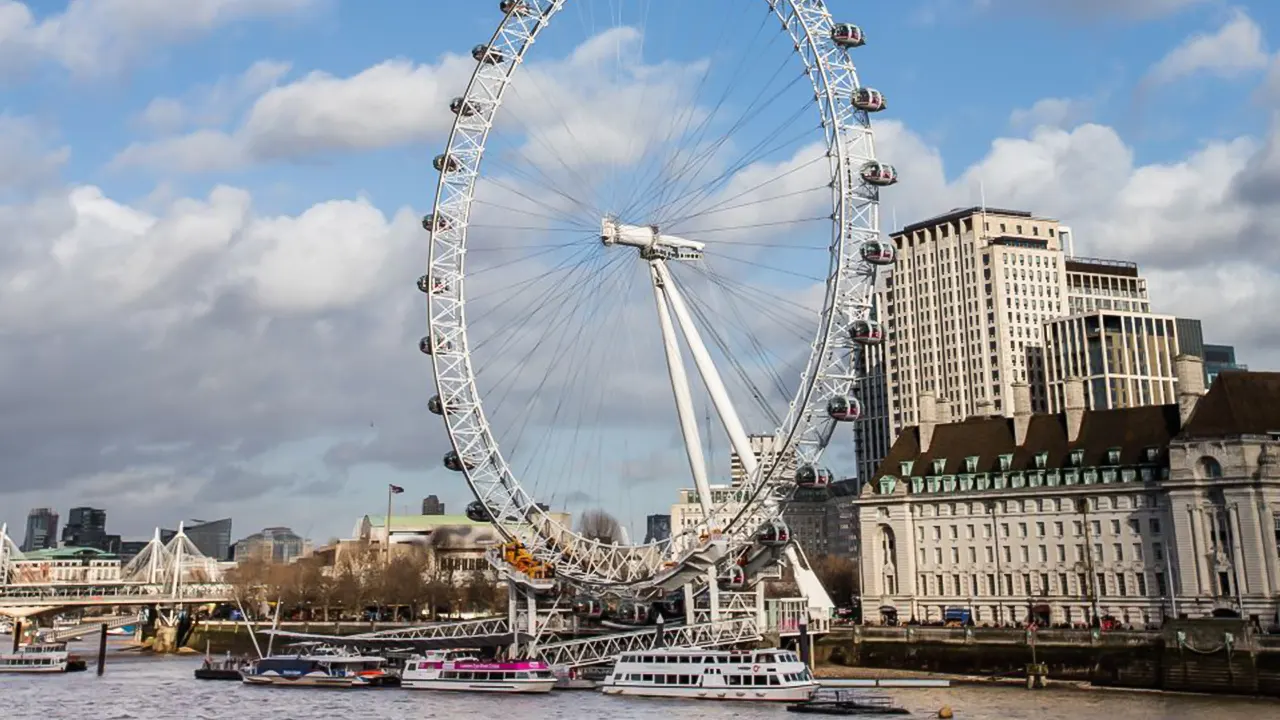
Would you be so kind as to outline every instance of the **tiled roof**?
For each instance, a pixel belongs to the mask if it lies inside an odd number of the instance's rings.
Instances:
[[[63,547],[35,550],[23,553],[23,557],[28,560],[55,560],[78,559],[102,559],[106,560],[115,559],[116,555],[96,548],[67,546]]]
[[[1217,376],[1208,394],[1201,398],[1181,436],[1186,438],[1234,436],[1244,434],[1264,434],[1280,432],[1280,372],[1262,372],[1225,371]]]
[[[1178,407],[1174,404],[1101,411],[1086,411],[1078,440],[1072,443],[1067,442],[1065,415],[1034,415],[1030,420],[1026,441],[1021,447],[1015,446],[1014,419],[1002,417],[971,418],[958,423],[936,426],[929,451],[920,452],[918,427],[905,428],[876,472],[876,477],[901,475],[900,463],[913,460],[912,476],[934,475],[933,460],[941,458],[946,461],[940,475],[966,474],[966,457],[978,456],[975,473],[1001,472],[1000,455],[1012,454],[1009,471],[1036,470],[1035,457],[1041,452],[1047,452],[1046,468],[1069,467],[1069,453],[1078,449],[1085,451],[1080,466],[1108,465],[1107,451],[1115,446],[1121,449],[1119,465],[1134,465],[1145,462],[1145,449],[1151,447],[1159,448],[1158,460],[1164,460],[1167,446],[1179,429]]]

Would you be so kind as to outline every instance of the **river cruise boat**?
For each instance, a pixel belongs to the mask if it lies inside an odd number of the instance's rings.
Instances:
[[[390,676],[385,667],[385,658],[368,656],[327,654],[272,656],[256,660],[240,670],[241,679],[245,684],[296,687],[354,688],[382,685]]]
[[[795,653],[783,650],[727,651],[669,648],[622,654],[617,658],[613,674],[602,683],[602,691],[609,695],[667,697],[714,700],[796,702],[808,700],[819,687],[810,670]]]
[[[409,689],[481,692],[521,693],[548,693],[556,685],[557,678],[546,664],[538,660],[481,661],[469,652],[448,651],[430,653],[407,661],[401,674],[401,687]]]
[[[0,673],[61,673],[77,669],[84,670],[84,662],[69,654],[65,643],[32,643],[20,646],[16,652],[0,653]]]

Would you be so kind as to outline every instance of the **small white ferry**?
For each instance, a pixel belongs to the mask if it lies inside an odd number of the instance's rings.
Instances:
[[[34,643],[20,646],[16,652],[0,653],[0,673],[60,673],[67,672],[72,659],[65,643]]]
[[[618,656],[613,673],[602,683],[602,691],[609,695],[665,697],[717,700],[794,702],[808,700],[819,687],[810,670],[795,653],[783,650],[727,651],[669,648],[628,653]]]
[[[555,685],[558,679],[544,662],[533,660],[522,660],[487,662],[479,660],[472,653],[465,651],[441,651],[408,660],[401,674],[401,687],[409,689],[517,693],[548,693]]]

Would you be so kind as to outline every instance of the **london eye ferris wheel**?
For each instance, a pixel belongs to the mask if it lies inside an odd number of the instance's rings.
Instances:
[[[664,588],[709,566],[743,566],[748,558],[776,559],[789,540],[781,509],[798,487],[821,487],[832,480],[821,458],[837,427],[862,412],[855,390],[860,347],[882,341],[883,330],[869,313],[878,269],[893,262],[895,250],[879,235],[878,192],[898,180],[895,169],[877,158],[869,116],[887,107],[884,94],[861,83],[852,59],[867,41],[860,26],[834,19],[823,0],[712,0],[696,3],[631,0],[504,0],[478,14],[498,27],[469,53],[474,66],[464,91],[440,111],[455,115],[446,147],[433,161],[439,176],[432,211],[422,221],[429,238],[428,263],[417,285],[427,300],[428,329],[419,346],[433,367],[436,390],[427,407],[442,420],[452,448],[441,462],[466,480],[476,499],[467,510],[580,588],[634,594]],[[563,525],[545,502],[585,500],[634,506],[671,494],[672,480],[694,488],[704,516],[696,526],[673,528],[674,538],[648,543],[593,537]],[[745,477],[732,503],[713,495],[709,473],[717,445],[739,456]],[[759,462],[748,433],[765,433],[796,456],[795,468]]]

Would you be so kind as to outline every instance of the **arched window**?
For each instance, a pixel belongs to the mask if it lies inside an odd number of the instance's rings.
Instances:
[[[1202,479],[1214,479],[1222,477],[1222,468],[1219,462],[1215,458],[1208,456],[1204,456],[1198,461],[1196,469],[1198,477]]]

